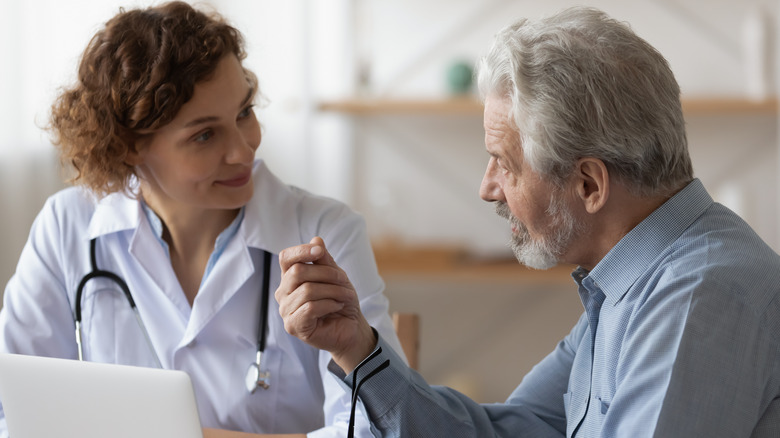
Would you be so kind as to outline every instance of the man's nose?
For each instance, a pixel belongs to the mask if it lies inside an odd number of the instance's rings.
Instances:
[[[486,170],[481,183],[479,191],[479,194],[482,199],[488,202],[503,201],[503,195],[500,184],[497,182],[495,165],[492,159]]]

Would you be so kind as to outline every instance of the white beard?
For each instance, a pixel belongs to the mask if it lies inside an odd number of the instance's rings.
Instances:
[[[556,192],[551,195],[551,200],[545,213],[550,220],[550,225],[541,239],[535,240],[531,237],[526,226],[521,223],[512,213],[505,202],[496,202],[496,213],[507,220],[517,231],[513,234],[509,245],[518,261],[529,268],[544,270],[556,266],[559,262],[560,258],[574,239],[582,230],[582,226],[578,224],[572,213],[563,202],[560,192]]]

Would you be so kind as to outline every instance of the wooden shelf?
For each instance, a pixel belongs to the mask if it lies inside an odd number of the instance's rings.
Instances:
[[[379,273],[385,278],[410,277],[436,280],[485,282],[484,281],[518,282],[526,284],[558,284],[570,287],[573,281],[570,275],[575,267],[570,265],[563,265],[547,270],[533,270],[522,265],[512,256],[493,258],[477,257],[462,248],[446,246],[409,246],[383,242],[373,242],[373,248]]]
[[[328,111],[352,114],[394,114],[417,113],[440,114],[482,114],[483,106],[478,99],[464,97],[463,98],[423,99],[351,99],[321,102],[318,107],[320,111]]]
[[[761,101],[735,98],[702,98],[698,99],[683,99],[682,104],[684,113],[695,114],[740,114],[755,113],[776,114],[778,110],[778,104],[777,99],[769,99]]]
[[[463,97],[461,98],[429,99],[374,99],[362,98],[328,101],[321,102],[318,106],[319,111],[338,112],[355,115],[392,114],[483,114],[483,104],[475,98]],[[760,101],[737,98],[686,98],[681,102],[685,113],[694,115],[701,114],[776,114],[778,110],[778,102],[776,98]]]

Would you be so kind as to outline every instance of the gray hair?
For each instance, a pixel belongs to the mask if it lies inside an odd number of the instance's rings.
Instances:
[[[521,139],[524,157],[533,169],[561,187],[580,158],[593,157],[603,161],[611,174],[626,184],[632,193],[643,196],[671,194],[693,179],[693,169],[688,151],[679,87],[667,62],[661,54],[624,24],[593,8],[575,7],[536,21],[523,19],[498,32],[490,51],[478,65],[478,85],[482,97],[493,96],[511,99],[514,121]]]

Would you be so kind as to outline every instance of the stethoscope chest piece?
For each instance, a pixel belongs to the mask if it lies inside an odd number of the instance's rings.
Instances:
[[[258,361],[249,365],[245,379],[246,388],[251,395],[260,387],[267,389],[269,388],[270,374],[269,372],[263,372],[260,370],[259,359]]]

